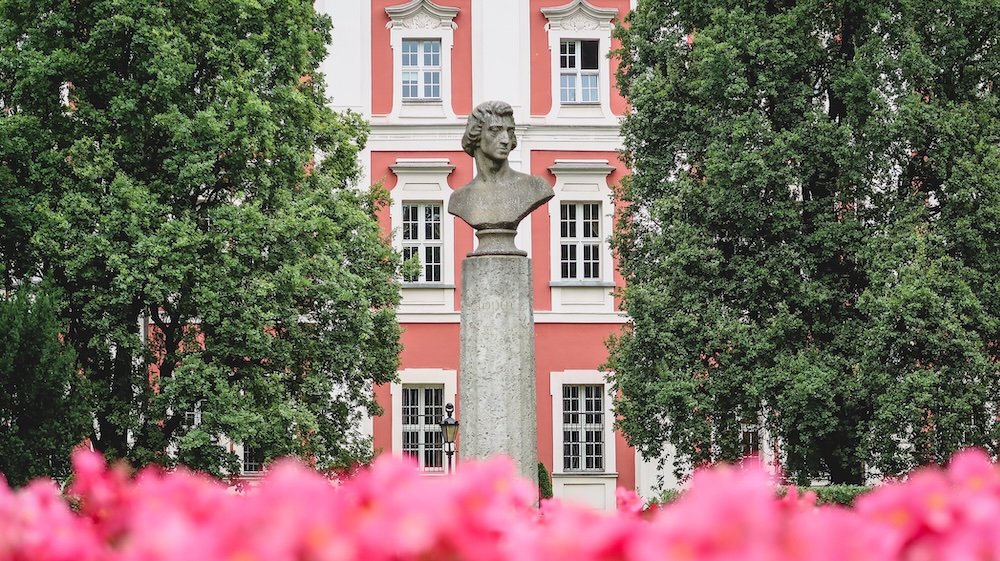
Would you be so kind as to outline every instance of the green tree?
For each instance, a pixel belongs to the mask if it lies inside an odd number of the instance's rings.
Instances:
[[[622,302],[632,318],[630,330],[611,341],[610,367],[621,398],[616,405],[624,432],[647,456],[661,456],[667,441],[676,446],[678,472],[700,463],[739,458],[743,430],[765,430],[779,441],[788,474],[800,481],[823,475],[838,483],[861,483],[866,467],[892,473],[923,461],[941,461],[961,445],[995,445],[997,378],[997,246],[1000,205],[1000,107],[994,81],[1000,61],[996,0],[877,3],[835,0],[736,2],[642,1],[616,35],[621,39],[619,85],[635,110],[623,122],[626,156],[635,173],[617,192],[624,209],[614,243],[626,281]]]
[[[0,472],[11,486],[20,486],[39,476],[63,478],[70,474],[69,454],[73,447],[82,443],[92,428],[87,380],[75,370],[73,350],[59,339],[64,330],[58,318],[57,299],[45,291],[37,292],[29,286],[0,299],[0,391]]]
[[[236,470],[237,458],[225,448],[223,438],[253,446],[265,458],[295,453],[326,469],[365,459],[369,448],[354,428],[359,414],[376,411],[372,386],[393,379],[398,360],[399,334],[393,310],[399,294],[392,280],[399,261],[380,235],[374,215],[383,198],[352,188],[358,178],[357,155],[366,138],[366,125],[354,114],[335,114],[327,107],[319,64],[324,57],[332,23],[306,0],[159,1],[85,0],[56,3],[32,0],[1,0],[0,13],[0,187],[17,198],[1,208],[0,220],[18,216],[18,233],[5,233],[1,247],[8,275],[25,270],[59,286],[64,297],[65,339],[75,348],[77,364],[94,385],[96,428],[91,436],[98,449],[138,464],[179,462],[216,473]],[[7,248],[29,252],[19,258]]]

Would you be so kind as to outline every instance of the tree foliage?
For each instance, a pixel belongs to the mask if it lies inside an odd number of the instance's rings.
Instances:
[[[358,177],[356,157],[366,138],[365,124],[354,114],[334,114],[326,104],[320,65],[332,23],[305,0],[154,1],[150,0],[1,0],[0,13],[0,213],[0,248],[7,281],[35,274],[62,289],[66,339],[95,392],[93,443],[106,454],[125,457],[138,464],[179,462],[214,472],[236,469],[236,459],[224,442],[247,443],[266,458],[292,453],[331,468],[365,458],[367,446],[355,429],[357,415],[376,410],[371,387],[394,377],[399,347],[393,307],[399,295],[392,281],[398,260],[381,238],[374,216],[380,198],[351,188]]]
[[[976,444],[996,452],[1000,298],[1000,106],[995,81],[1000,72],[1000,4],[996,0],[859,2],[836,0],[730,2],[726,1],[642,0],[616,35],[621,39],[619,85],[635,111],[624,120],[625,154],[635,173],[617,193],[624,207],[614,244],[627,282],[622,301],[632,319],[631,330],[611,342],[610,366],[621,397],[616,406],[627,438],[649,456],[662,456],[666,441],[677,447],[676,468],[741,456],[741,431],[764,430],[778,441],[786,469],[800,481],[821,475],[835,482],[862,482],[865,467],[896,474],[920,463],[943,461],[960,446]]]
[[[70,473],[70,453],[73,447],[81,443],[91,428],[89,383],[74,369],[74,351],[61,339],[62,327],[58,318],[58,300],[48,291],[26,286],[0,300],[0,388],[4,388],[0,395],[0,473],[11,486],[21,486],[37,476],[68,477]]]

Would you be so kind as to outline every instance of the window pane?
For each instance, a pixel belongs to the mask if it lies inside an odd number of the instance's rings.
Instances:
[[[560,205],[560,229],[562,238],[576,238],[576,228],[577,204],[564,204],[566,203]]]
[[[595,40],[586,40],[580,42],[581,48],[581,69],[586,70],[598,70],[598,51],[599,41]]]
[[[403,413],[402,418],[403,454],[415,459],[425,471],[442,471],[442,459],[443,443],[439,425],[443,411],[443,387],[439,385],[435,386],[421,385],[408,385],[403,387],[402,398]]]
[[[440,71],[424,71],[424,98],[436,98],[440,97]]]
[[[425,282],[441,282],[441,246],[429,246],[425,248]]]
[[[418,66],[418,42],[414,40],[404,40],[402,44],[402,66],[406,67],[409,66]]]
[[[424,41],[424,51],[423,62],[424,66],[431,66],[433,67],[440,66],[440,41]]]
[[[248,472],[250,473],[263,471],[264,463],[264,456],[262,450],[249,445],[244,444],[243,453],[243,458],[242,467],[244,472]]]
[[[596,279],[600,278],[600,245],[596,244],[583,244],[583,277],[586,279]]]
[[[403,81],[402,86],[403,91],[402,93],[403,97],[409,97],[414,98],[418,96],[418,72],[407,71],[402,73],[402,77]]]
[[[581,101],[586,102],[595,102],[599,101],[598,75],[594,74],[585,75],[581,75]]]
[[[416,240],[418,237],[418,207],[415,205],[403,205],[402,240]]]
[[[597,203],[582,204],[583,210],[582,236],[585,238],[600,238],[600,205]]]
[[[560,74],[560,100],[563,102],[572,102],[576,101],[576,74]]]
[[[565,470],[604,471],[604,386],[599,384],[589,384],[587,385],[563,385],[563,462]]]
[[[407,261],[414,258],[419,258],[419,246],[403,246],[402,257],[403,261]],[[404,274],[404,282],[415,282],[419,280],[419,274]]]
[[[437,204],[428,204],[424,206],[424,240],[441,240],[441,235],[440,231],[441,225],[441,205]]]
[[[560,46],[560,69],[573,69],[577,68],[576,59],[576,41],[561,41]]]

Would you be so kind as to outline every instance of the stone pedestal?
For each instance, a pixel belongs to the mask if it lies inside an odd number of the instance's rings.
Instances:
[[[535,375],[534,331],[530,261],[527,257],[514,255],[470,255],[462,263],[461,340],[459,384],[461,459],[480,459],[499,454],[509,455],[516,462],[519,472],[533,481],[537,480],[536,380]]]

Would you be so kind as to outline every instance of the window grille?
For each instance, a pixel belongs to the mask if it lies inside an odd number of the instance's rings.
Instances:
[[[403,39],[402,44],[402,98],[411,100],[422,99],[441,99],[441,40],[421,40]]]
[[[560,44],[560,102],[565,103],[596,103],[600,101],[599,72],[599,40],[562,40]]]
[[[601,254],[602,250],[601,227],[601,203],[595,202],[584,203],[560,203],[560,278],[566,280],[601,280]]]
[[[404,274],[404,282],[420,282],[437,283],[442,281],[442,207],[441,203],[403,203],[402,208],[403,261],[415,258],[419,259],[421,266],[418,274]]]
[[[443,453],[443,438],[440,427],[444,412],[443,393],[443,386],[426,386],[404,385],[402,391],[402,451],[404,456],[414,458],[422,469],[429,472],[444,472]]]
[[[265,461],[263,452],[261,449],[245,444],[243,447],[242,470],[244,474],[250,474],[259,473],[263,471]]]
[[[563,471],[603,472],[605,468],[604,455],[604,393],[605,389],[603,385],[564,385],[562,390],[563,408]]]

